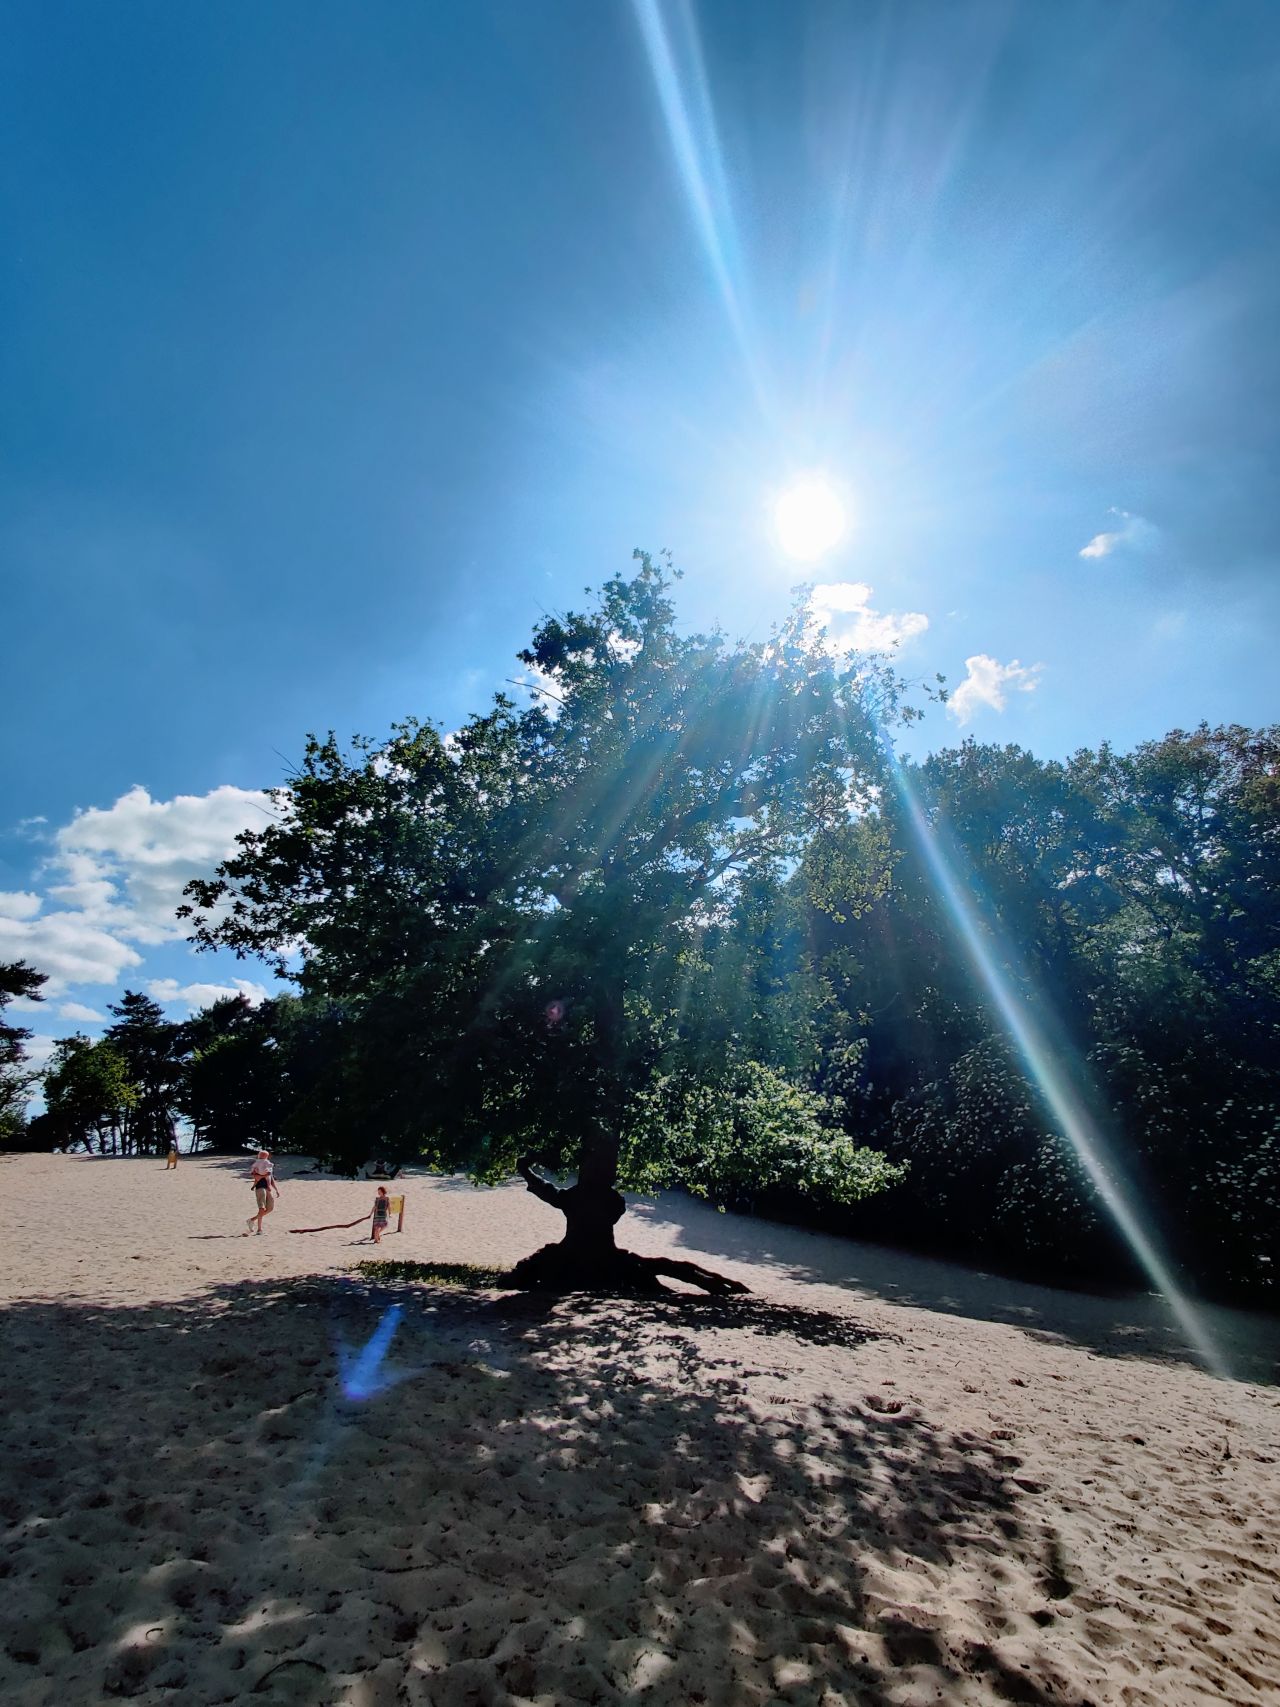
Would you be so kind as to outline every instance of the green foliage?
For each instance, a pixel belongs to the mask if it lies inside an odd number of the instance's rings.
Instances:
[[[164,1154],[173,1140],[185,1077],[186,1036],[183,1026],[167,1020],[160,1004],[140,993],[126,990],[119,1003],[108,1007],[115,1019],[102,1040],[119,1058],[132,1093],[124,1106],[119,1138],[124,1154]]]
[[[642,555],[635,575],[607,582],[591,611],[546,619],[522,659],[554,687],[526,712],[503,695],[445,742],[432,727],[406,722],[382,745],[357,740],[349,756],[330,738],[309,741],[297,776],[275,796],[277,821],[240,838],[240,849],[212,881],[189,886],[195,941],[281,959],[291,945],[304,942],[303,999],[328,1005],[327,1060],[295,1101],[285,1128],[348,1168],[378,1152],[499,1179],[528,1151],[555,1169],[585,1163],[611,1171],[634,1103],[663,1078],[721,1076],[717,1046],[732,1038],[800,1079],[817,1055],[780,884],[807,846],[872,799],[883,764],[879,727],[896,714],[898,682],[867,660],[836,662],[817,646],[801,611],[766,643],[729,647],[721,637],[678,632],[666,568]],[[758,931],[793,965],[785,971],[752,942]]]
[[[1052,1043],[1054,1063],[1087,1099],[1133,1200],[1193,1283],[1272,1298],[1280,1224],[1275,1172],[1274,1064],[1280,1057],[1280,871],[1280,731],[1200,728],[1117,755],[1108,748],[1076,755],[1067,766],[1040,762],[1018,749],[965,745],[907,769],[910,787],[1007,989]],[[887,795],[881,813],[895,855],[885,896],[840,921],[818,895],[808,903],[814,975],[827,989],[819,1083],[841,1102],[843,1123],[912,1167],[901,1187],[876,1208],[876,1233],[1063,1275],[1128,1278],[1133,1272],[1092,1188],[1009,1049],[1005,1024],[974,977],[950,911],[902,818],[902,801]],[[852,1075],[845,1069],[851,1037],[863,1045]]]
[[[189,1054],[181,1087],[180,1109],[191,1123],[198,1146],[235,1153],[254,1143],[271,1148],[279,1148],[283,1118],[289,1106],[290,1076],[296,1076],[298,1051],[280,1047],[280,1033],[287,1030],[282,1004],[267,1002],[254,1009],[243,995],[214,1002],[185,1025],[185,1041]]]
[[[47,980],[45,976],[22,961],[0,964],[0,1149],[21,1147],[26,1140],[28,1131],[26,1104],[39,1075],[26,1064],[25,1045],[32,1035],[30,1029],[9,1024],[3,1013],[14,998],[42,1001],[41,988]]]
[[[140,1092],[129,1076],[128,1065],[122,1053],[107,1039],[94,1043],[80,1034],[57,1042],[44,1079],[46,1112],[32,1123],[42,1141],[65,1148],[82,1147],[102,1153],[119,1154],[130,1113],[137,1107]]]
[[[943,1078],[925,1083],[893,1109],[893,1154],[909,1162],[911,1170],[910,1208],[918,1233],[940,1248],[955,1250],[1002,1250],[1059,1272],[1080,1273],[1095,1267],[1108,1237],[1095,1192],[1064,1136],[1051,1129],[1005,1039],[988,1036],[951,1062]]]
[[[521,1156],[643,1189],[678,1183],[709,1198],[1062,1276],[1132,1277],[1097,1190],[1026,1075],[936,876],[942,861],[989,962],[1093,1117],[1133,1200],[1191,1281],[1273,1301],[1280,1220],[1275,1064],[1280,1058],[1280,729],[1197,728],[1118,754],[1106,745],[1060,763],[973,740],[901,768],[886,763],[885,729],[905,717],[897,678],[874,660],[834,660],[818,646],[802,608],[767,642],[738,646],[677,628],[667,567],[642,555],[634,575],[608,581],[587,611],[546,618],[522,658],[542,686],[528,710],[503,695],[451,736],[409,720],[380,742],[312,738],[270,821],[187,898],[193,941],[285,965],[301,945],[297,993],[254,1009],[233,1000],[175,1028],[145,998],[127,993],[103,1044],[67,1039],[49,1071],[50,1105],[31,1135],[142,1151],[165,1144],[176,1110],[189,1116],[202,1143],[234,1149],[254,1140],[313,1153],[348,1173],[375,1155],[501,1181]],[[0,1120],[24,1096],[20,1028],[0,1026]]]
[[[852,1205],[900,1181],[906,1168],[888,1163],[880,1153],[860,1146],[832,1124],[828,1102],[759,1062],[746,1061],[718,1084],[678,1078],[661,1078],[633,1101],[624,1141],[623,1178],[641,1191],[676,1183],[720,1205],[739,1208],[812,1206],[819,1209]]]
[[[509,1271],[470,1264],[457,1264],[373,1259],[356,1263],[356,1269],[365,1279],[380,1284],[413,1283],[467,1289],[501,1289],[509,1287]]]
[[[31,1123],[32,1140],[44,1146],[83,1147],[113,1154],[162,1154],[170,1145],[186,1081],[187,1049],[184,1028],[165,1019],[161,1006],[139,993],[128,991],[110,1009],[116,1020],[97,1044],[80,1035],[58,1041],[44,1078],[46,1112]]]
[[[1269,1065],[1250,1064],[1237,1038],[1215,1038],[1203,1022],[1202,1008],[1168,1012],[1164,1024],[1117,1039],[1110,1037],[1095,1051],[1095,1065],[1115,1106],[1125,1111],[1128,1146],[1151,1184],[1173,1247],[1216,1286],[1265,1299],[1274,1296],[1280,1228],[1280,1110],[1275,1101],[1275,1078]]]

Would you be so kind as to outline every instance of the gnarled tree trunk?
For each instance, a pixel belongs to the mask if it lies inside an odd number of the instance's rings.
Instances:
[[[566,1216],[566,1231],[561,1242],[546,1245],[514,1266],[511,1280],[523,1289],[556,1292],[580,1291],[652,1294],[665,1291],[660,1277],[668,1275],[716,1294],[748,1292],[746,1285],[692,1263],[666,1258],[643,1257],[618,1248],[613,1234],[627,1207],[616,1186],[618,1142],[614,1139],[599,1145],[585,1146],[577,1183],[567,1188],[558,1187],[534,1172],[527,1158],[522,1158],[517,1167],[529,1190]]]
[[[513,1282],[522,1288],[555,1292],[656,1293],[664,1292],[660,1276],[669,1275],[713,1293],[742,1293],[748,1287],[692,1263],[662,1258],[646,1258],[617,1248],[614,1231],[627,1209],[617,1185],[620,1140],[605,1117],[584,1137],[576,1184],[561,1189],[534,1172],[528,1158],[521,1158],[517,1167],[529,1190],[566,1216],[566,1233],[560,1243],[547,1245],[518,1263],[512,1271]],[[625,994],[621,982],[602,975],[593,988],[594,1043],[604,1108],[616,1107],[625,1076],[622,1070],[625,1022]],[[606,888],[617,884],[618,874],[611,861],[603,862]]]

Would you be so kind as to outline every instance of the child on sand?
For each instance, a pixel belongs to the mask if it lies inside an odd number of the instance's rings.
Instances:
[[[375,1199],[372,1214],[372,1241],[380,1244],[382,1234],[388,1224],[390,1209],[390,1199],[385,1186],[380,1186]]]
[[[171,1138],[166,1163],[166,1171],[171,1168],[176,1169],[178,1164],[178,1143],[176,1135]]]
[[[249,1216],[248,1226],[261,1235],[263,1218],[274,1209],[273,1192],[279,1196],[279,1187],[275,1180],[270,1153],[262,1148],[251,1169],[251,1179],[257,1207],[254,1215]]]

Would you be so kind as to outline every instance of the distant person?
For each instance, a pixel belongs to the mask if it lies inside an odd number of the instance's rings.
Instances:
[[[385,1186],[380,1186],[375,1197],[372,1214],[372,1241],[380,1244],[382,1235],[388,1225],[391,1203]]]
[[[178,1143],[176,1135],[171,1138],[166,1163],[166,1170],[171,1168],[176,1169],[178,1164]]]
[[[264,1217],[274,1210],[274,1196],[279,1196],[279,1188],[274,1176],[273,1166],[270,1154],[267,1150],[261,1149],[251,1169],[251,1179],[257,1208],[254,1215],[250,1216],[248,1223],[260,1236]]]

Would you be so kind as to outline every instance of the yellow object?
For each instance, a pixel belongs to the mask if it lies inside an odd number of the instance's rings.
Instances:
[[[403,1231],[405,1208],[405,1199],[403,1195],[390,1197],[390,1212],[398,1215],[397,1232]]]

